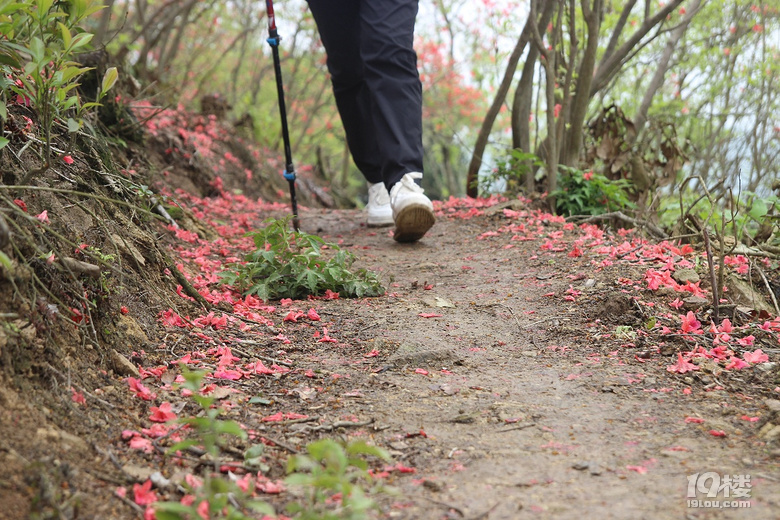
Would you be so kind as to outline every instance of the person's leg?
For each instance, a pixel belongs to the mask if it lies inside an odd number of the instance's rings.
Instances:
[[[365,83],[365,68],[360,51],[360,46],[362,26],[360,20],[361,0],[307,0],[316,23],[327,54],[327,64],[331,77],[335,98],[345,131],[350,151],[356,165],[370,184],[383,182],[381,160],[373,124],[371,95]]]
[[[362,0],[360,7],[360,46],[365,82],[371,95],[374,132],[373,138],[379,143],[382,177],[388,189],[400,181],[405,174],[411,172],[423,172],[422,120],[422,88],[417,69],[417,56],[413,47],[415,19],[418,11],[418,0]]]

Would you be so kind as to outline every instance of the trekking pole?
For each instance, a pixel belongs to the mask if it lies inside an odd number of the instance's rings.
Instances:
[[[271,47],[272,51],[279,104],[279,108],[281,120],[283,141],[285,150],[285,170],[282,174],[289,184],[293,217],[293,226],[296,233],[299,229],[299,225],[296,192],[295,191],[295,182],[296,176],[293,162],[288,128],[281,67],[279,53],[279,43],[281,38],[278,34],[275,19],[272,0],[266,0],[267,13],[269,24],[269,37],[267,41]]]

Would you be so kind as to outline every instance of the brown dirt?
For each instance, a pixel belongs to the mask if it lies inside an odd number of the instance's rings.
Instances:
[[[378,496],[381,518],[415,519],[632,518],[779,518],[780,510],[780,453],[776,438],[764,434],[779,422],[777,340],[770,332],[756,340],[775,364],[738,371],[702,370],[682,375],[668,372],[678,352],[691,347],[681,335],[645,329],[651,318],[677,331],[680,313],[668,307],[674,295],[648,291],[641,278],[648,266],[637,260],[601,265],[604,256],[588,249],[582,257],[568,254],[581,232],[537,216],[521,203],[512,207],[528,213],[516,221],[496,209],[444,206],[432,231],[418,244],[396,244],[385,229],[366,229],[359,211],[306,209],[300,215],[304,230],[322,235],[359,255],[360,265],[381,273],[389,292],[379,299],[295,301],[289,308],[317,308],[322,322],[282,322],[288,308],[277,305],[273,329],[252,326],[249,331],[163,327],[157,316],[170,307],[183,316],[206,315],[202,308],[176,295],[176,281],[165,272],[186,244],[160,225],[120,216],[93,220],[81,209],[39,196],[29,201],[32,216],[48,206],[56,224],[122,259],[122,274],[109,279],[113,292],[88,284],[87,290],[99,300],[93,316],[95,342],[85,341],[73,326],[47,316],[48,303],[17,293],[11,280],[23,287],[30,275],[23,267],[0,279],[0,361],[0,518],[140,518],[130,502],[114,495],[118,486],[129,490],[155,470],[172,479],[180,468],[158,453],[130,449],[121,432],[149,427],[150,407],[168,399],[183,415],[196,410],[167,385],[179,369],[172,362],[190,351],[208,348],[203,341],[228,342],[244,363],[262,357],[287,361],[291,373],[215,383],[239,390],[226,414],[271,440],[265,460],[271,480],[283,478],[286,457],[317,437],[366,438],[391,452],[394,466],[384,479],[398,494]],[[688,508],[686,501],[687,476],[708,471],[726,475],[752,475],[752,497],[750,510]],[[146,370],[167,366],[167,376],[149,376],[144,382],[159,397],[147,403],[128,392],[127,374],[111,350]],[[534,239],[513,241],[506,228],[526,218],[542,229]],[[187,227],[212,241],[220,236],[211,224],[194,220],[193,207],[184,212]],[[32,266],[58,295],[57,277],[38,259]],[[277,412],[306,414],[305,421],[263,422]],[[561,250],[539,248],[547,235],[557,234]],[[288,494],[264,496],[280,510]],[[162,498],[180,499],[176,490],[158,490]],[[279,331],[291,339],[289,346],[273,340]],[[318,342],[326,327],[336,343]],[[74,390],[85,394],[86,404],[73,402]],[[187,259],[184,271],[197,275],[196,264]],[[255,213],[253,226],[274,212]],[[267,398],[265,404],[250,404],[252,395]],[[751,318],[737,314],[735,324],[749,323]],[[244,446],[235,445],[228,455],[240,454]],[[709,309],[696,309],[703,323]],[[226,220],[238,211],[234,207],[221,216]],[[710,430],[725,431],[725,438],[711,435]]]

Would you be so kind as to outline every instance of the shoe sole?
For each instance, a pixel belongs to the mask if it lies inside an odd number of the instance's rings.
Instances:
[[[394,221],[391,217],[390,219],[375,219],[377,220],[368,219],[366,220],[367,227],[386,227],[394,225]]]
[[[395,241],[403,243],[414,242],[422,238],[425,234],[433,225],[435,221],[435,217],[429,207],[419,204],[412,204],[405,208],[396,216],[395,223],[396,227],[393,237]]]

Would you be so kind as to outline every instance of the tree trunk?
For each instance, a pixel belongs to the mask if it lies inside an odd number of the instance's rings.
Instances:
[[[467,173],[466,186],[466,195],[474,198],[478,196],[478,174],[482,164],[483,155],[486,148],[491,130],[509,89],[520,58],[521,57],[530,38],[530,31],[529,27],[534,25],[534,18],[529,16],[525,26],[508,61],[502,80],[495,97],[484,119],[475,143],[474,149]]]
[[[598,47],[598,41],[603,4],[601,0],[593,0],[593,7],[590,6],[590,0],[582,0],[582,9],[587,29],[587,41],[582,61],[579,66],[577,82],[574,99],[568,121],[568,131],[564,138],[562,164],[574,167],[578,161],[582,140],[584,122],[589,104],[590,97],[584,94],[590,92]]]
[[[624,64],[627,58],[636,48],[647,34],[654,28],[665,21],[668,15],[679,7],[686,0],[672,0],[653,16],[645,19],[640,27],[618,48],[611,54],[602,58],[596,69],[591,85],[589,93],[587,97],[591,98],[608,84],[620,70]]]
[[[647,120],[648,112],[654,97],[658,90],[663,84],[665,75],[669,69],[671,58],[679,42],[685,33],[693,17],[699,9],[700,4],[700,0],[694,0],[682,23],[672,31],[662,53],[658,66],[646,90],[639,108],[633,120],[636,131],[634,135],[634,142],[642,130]]]

